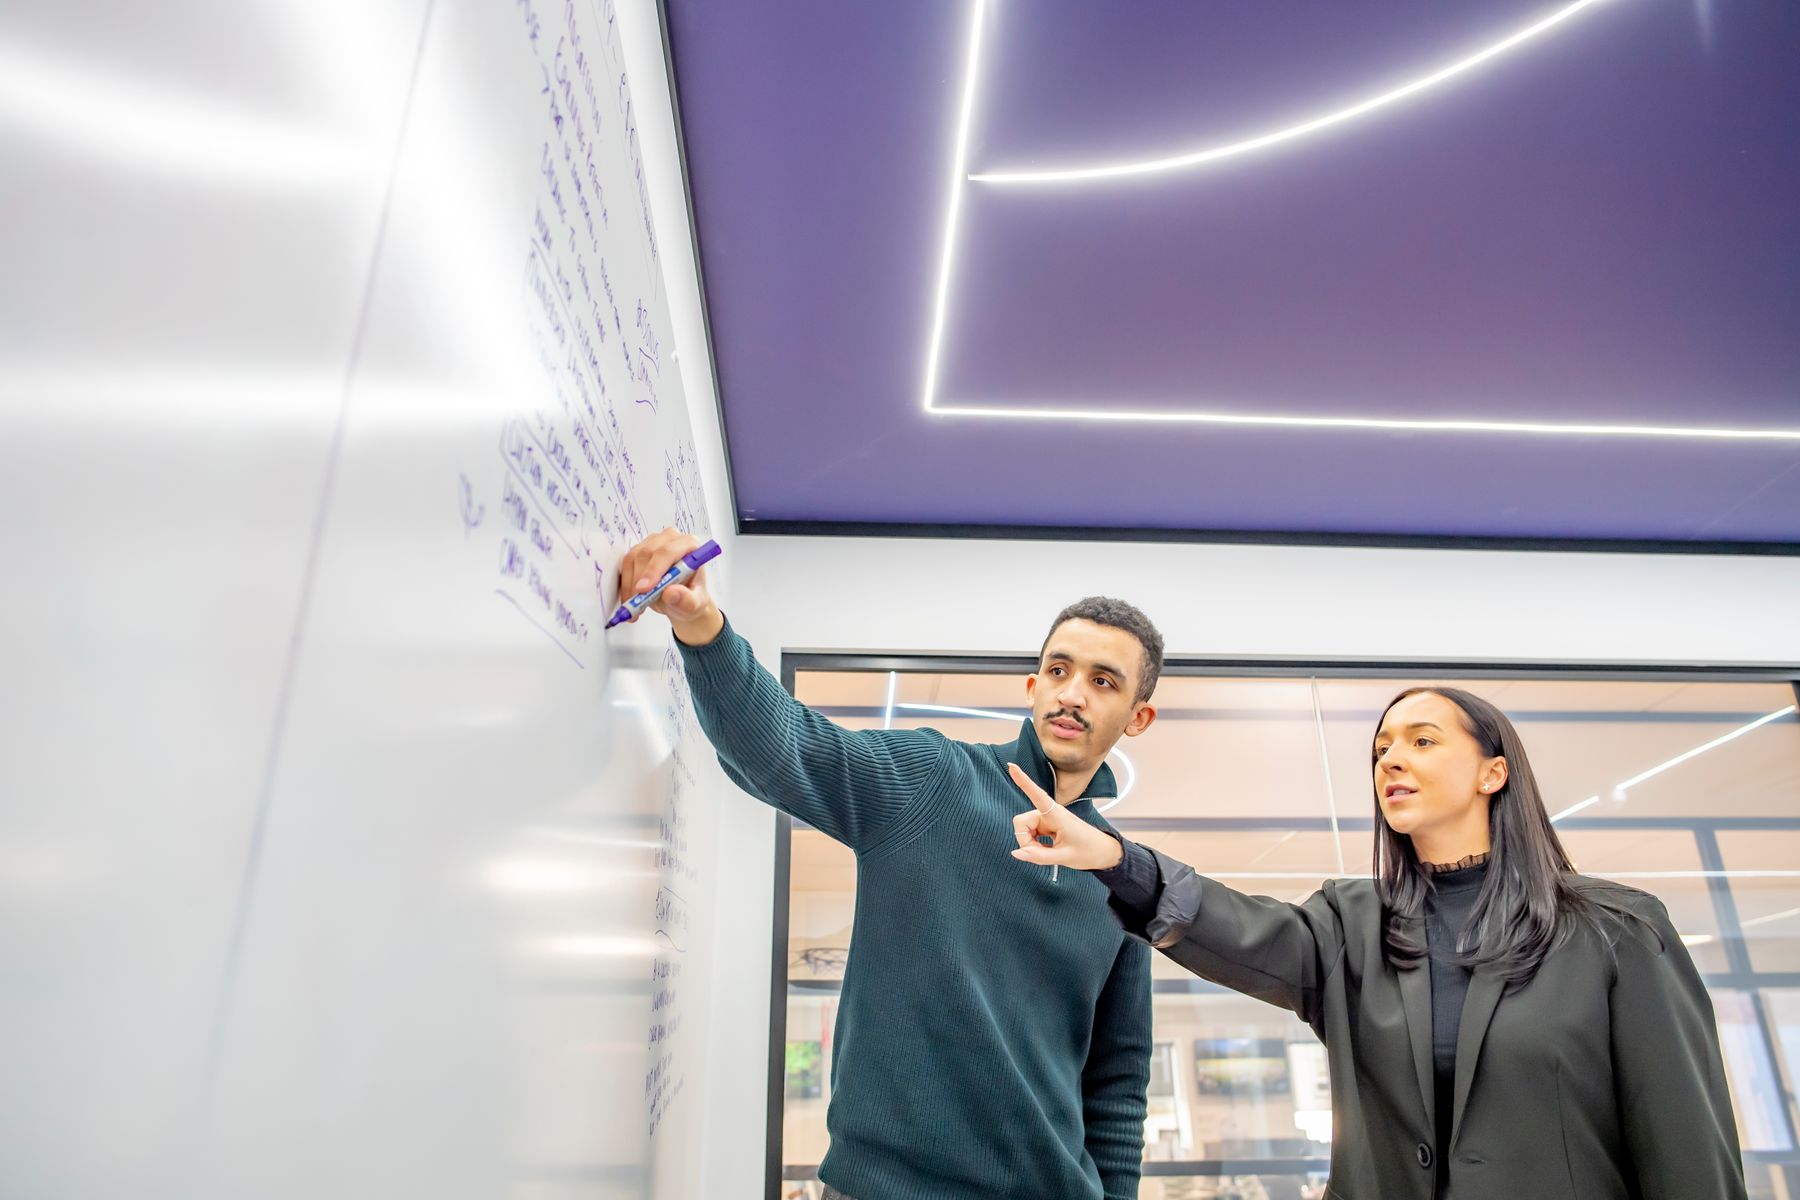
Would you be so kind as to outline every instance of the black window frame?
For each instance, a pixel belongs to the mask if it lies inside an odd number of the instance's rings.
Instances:
[[[1762,683],[1786,683],[1800,706],[1800,664],[1714,665],[1684,662],[1604,663],[1438,659],[1314,658],[1274,656],[1223,658],[1180,656],[1167,659],[1162,675],[1205,678],[1529,680]],[[784,1164],[783,1142],[789,922],[793,831],[807,826],[777,811],[773,851],[775,879],[771,945],[765,1200],[780,1200],[783,1182],[816,1179],[816,1166]],[[1800,972],[1759,972],[1753,969],[1727,878],[1707,880],[1730,970],[1703,974],[1707,987],[1749,992],[1780,1095],[1783,1118],[1793,1150],[1744,1152],[1744,1160],[1782,1169],[1790,1190],[1800,1195],[1800,1099],[1783,1078],[1781,1053],[1760,997],[1762,988],[1800,989]],[[1030,655],[968,655],[782,651],[780,682],[793,695],[801,671],[875,674],[1029,674],[1039,665]],[[1560,829],[1684,829],[1694,835],[1704,870],[1725,870],[1716,834],[1728,830],[1800,831],[1800,814],[1789,817],[1594,818],[1570,817],[1558,823]],[[1145,1177],[1174,1177],[1326,1173],[1329,1159],[1207,1160],[1144,1163]],[[1199,829],[1232,830],[1333,828],[1333,818],[1287,818],[1113,818],[1111,823],[1122,831]],[[1223,991],[1215,985],[1196,980],[1157,980],[1153,988],[1159,994]],[[1336,828],[1346,832],[1371,830],[1372,817],[1337,817]]]

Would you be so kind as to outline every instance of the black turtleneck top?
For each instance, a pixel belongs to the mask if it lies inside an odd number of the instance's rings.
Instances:
[[[1448,865],[1425,864],[1433,886],[1427,898],[1425,916],[1431,988],[1435,1142],[1438,1195],[1447,1187],[1450,1141],[1452,1132],[1456,1049],[1461,1015],[1471,975],[1469,969],[1455,963],[1457,939],[1465,929],[1487,874],[1489,856],[1483,853]]]

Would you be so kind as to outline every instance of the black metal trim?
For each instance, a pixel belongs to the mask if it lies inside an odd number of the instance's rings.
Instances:
[[[1302,1159],[1208,1159],[1177,1161],[1144,1161],[1141,1172],[1144,1177],[1209,1177],[1251,1175],[1326,1175],[1329,1170],[1329,1159],[1306,1158]],[[1787,1151],[1747,1151],[1741,1153],[1745,1161],[1774,1166],[1800,1165],[1800,1153]],[[795,1182],[816,1181],[817,1164],[789,1164],[783,1167],[784,1179]]]
[[[1399,661],[1368,658],[1313,659],[1269,657],[1227,659],[1177,658],[1165,663],[1164,674],[1209,677],[1349,678],[1395,676],[1514,679],[1557,678],[1586,681],[1651,680],[1706,682],[1787,682],[1800,706],[1800,664],[1719,665],[1682,662],[1617,664],[1541,662],[1498,665],[1491,661]],[[787,937],[793,831],[811,829],[805,823],[778,813],[771,981],[770,1079],[768,1109],[768,1200],[778,1200],[781,1181],[816,1180],[816,1165],[781,1163],[787,995],[831,995],[842,989],[840,980],[788,981]],[[962,674],[1028,672],[1038,665],[1030,654],[946,655],[783,650],[780,662],[781,683],[793,695],[799,671]],[[1762,1026],[1764,1049],[1779,1086],[1781,1066],[1763,1008],[1761,988],[1800,987],[1800,972],[1755,972],[1747,954],[1727,879],[1708,878],[1731,970],[1703,975],[1705,985],[1749,993]],[[1571,818],[1557,824],[1564,830],[1672,829],[1692,832],[1706,870],[1724,869],[1715,834],[1725,830],[1800,830],[1800,817]],[[1120,817],[1111,822],[1123,831],[1303,829],[1315,831],[1332,829],[1331,817],[1261,817],[1225,818]],[[1241,1174],[1325,1174],[1328,1159],[1146,1161],[1143,1175],[1169,1177]],[[1198,979],[1153,981],[1153,994],[1197,994],[1228,990]],[[1793,1151],[1745,1152],[1746,1161],[1800,1166],[1800,1148]],[[1800,1147],[1792,1110],[1794,1099],[1783,1086],[1783,1115],[1794,1146]],[[1337,828],[1358,833],[1374,828],[1372,817],[1339,817]]]
[[[1720,710],[1698,711],[1671,709],[1647,710],[1566,710],[1516,709],[1508,714],[1515,723],[1551,723],[1564,726],[1584,723],[1605,724],[1638,724],[1739,725],[1765,717],[1765,712]],[[1312,710],[1245,707],[1181,707],[1158,704],[1158,721],[1226,721],[1253,720],[1313,725],[1317,716]],[[873,719],[885,716],[885,705],[880,703],[858,704],[817,704],[808,706],[814,712],[835,722]],[[1024,704],[1001,702],[984,706],[992,713],[1021,721],[1031,712]],[[1362,719],[1369,715],[1365,707],[1323,709],[1325,720]],[[931,710],[912,703],[897,702],[896,709],[927,713]],[[1783,723],[1800,724],[1800,715],[1788,715]]]
[[[1800,989],[1800,971],[1763,972],[1749,976],[1741,976],[1733,974],[1703,973],[1703,980],[1708,986],[1736,990],[1749,990],[1763,988],[1772,988],[1784,990]]]
[[[1263,1159],[1216,1159],[1177,1161],[1144,1161],[1140,1173],[1145,1177],[1210,1177],[1256,1175],[1326,1175],[1329,1171],[1329,1160],[1317,1158],[1290,1159],[1284,1158]],[[783,1167],[783,1179],[792,1182],[817,1181],[818,1164],[788,1164]]]
[[[1629,663],[1550,660],[1524,660],[1501,666],[1490,660],[1431,659],[1397,660],[1365,656],[1307,657],[1281,655],[1221,657],[1178,655],[1166,658],[1162,675],[1190,677],[1354,679],[1398,676],[1506,680],[1570,678],[1585,681],[1771,682],[1792,684],[1800,700],[1800,663],[1775,661],[1726,665],[1684,660],[1641,661]],[[815,649],[783,649],[784,669],[883,674],[890,671],[949,674],[1030,673],[1039,665],[1031,651],[987,654],[918,654]]]
[[[1800,1148],[1800,1131],[1796,1127],[1793,1093],[1783,1081],[1783,1057],[1770,1024],[1762,990],[1749,949],[1729,879],[1713,875],[1706,880],[1731,974],[1749,981],[1742,989],[1748,997],[1756,1022],[1758,1035],[1778,1097],[1784,1129],[1791,1149]],[[1715,832],[1710,829],[1693,831],[1703,870],[1721,872],[1727,869]]]
[[[1174,1161],[1145,1161],[1140,1168],[1144,1177],[1207,1177],[1253,1175],[1325,1175],[1329,1173],[1329,1158],[1311,1158],[1293,1159],[1270,1158],[1266,1159],[1217,1159]]]
[[[705,278],[702,248],[698,226],[696,196],[692,185],[668,13],[668,0],[657,0],[657,10],[674,131],[697,287],[722,455],[725,465],[727,510],[732,516],[736,532],[743,532],[736,499],[735,476],[723,408],[722,387]]]
[[[1708,876],[1706,882],[1730,972],[1735,975],[1749,976],[1755,973],[1744,937],[1740,920],[1728,879],[1721,874]],[[1699,861],[1703,870],[1722,873],[1727,869],[1715,832],[1710,829],[1693,830]]]
[[[1788,1071],[1784,1070],[1785,1057],[1780,1048],[1768,1005],[1768,999],[1760,988],[1749,989],[1750,1002],[1769,1067],[1772,1083],[1779,1099],[1781,1111],[1790,1149],[1800,1149],[1800,1126],[1796,1119],[1796,1095],[1790,1084]]]
[[[1800,988],[1800,972],[1767,972],[1748,974],[1725,972],[1701,972],[1701,979],[1708,989],[1755,992],[1770,988],[1784,990]],[[1152,980],[1152,995],[1233,995],[1232,989],[1197,977],[1172,979],[1160,978]],[[842,987],[842,979],[787,980],[787,997],[812,997],[840,995]]]
[[[1672,539],[1578,538],[1377,534],[1319,531],[1244,530],[955,523],[801,520],[749,518],[738,512],[738,533],[747,536],[930,538],[994,540],[1240,544],[1293,546],[1749,556],[1800,556],[1800,542],[1754,541],[1693,541]]]
[[[778,901],[772,918],[769,1027],[769,1077],[767,1091],[768,1112],[774,1116],[767,1121],[765,1200],[780,1200],[780,1179],[785,1091],[785,1063],[787,999],[787,944],[788,940],[791,862],[791,818],[777,811],[774,842],[775,893]]]
[[[777,810],[774,833],[774,908],[771,925],[771,965],[769,985],[769,1062],[767,1090],[765,1172],[765,1200],[780,1200],[783,1165],[783,1140],[785,1109],[785,1061],[788,982],[787,974],[791,894],[792,833],[794,819]],[[795,691],[796,672],[783,654],[780,673],[782,686],[792,695]]]
[[[1226,995],[1235,994],[1228,988],[1197,977],[1169,979],[1153,979],[1151,988],[1153,995],[1189,995],[1193,994],[1214,995]],[[788,979],[785,993],[790,997],[812,997],[841,995],[842,978]]]

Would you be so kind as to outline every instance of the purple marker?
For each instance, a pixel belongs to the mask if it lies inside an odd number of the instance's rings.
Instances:
[[[721,554],[721,548],[714,540],[709,540],[676,562],[650,590],[624,600],[604,628],[609,629],[629,621],[649,605],[670,585],[688,580],[704,565]]]

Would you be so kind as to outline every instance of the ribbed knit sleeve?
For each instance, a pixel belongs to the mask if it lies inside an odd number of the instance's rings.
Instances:
[[[748,793],[859,851],[875,846],[892,823],[928,790],[951,743],[935,730],[845,730],[797,702],[756,659],[748,643],[727,624],[715,640],[697,648],[677,640],[699,720],[728,776]]]
[[[1123,942],[1096,1009],[1093,1039],[1082,1079],[1086,1149],[1098,1168],[1106,1200],[1135,1200],[1139,1191],[1152,1043],[1150,950],[1145,943],[1127,938]]]

